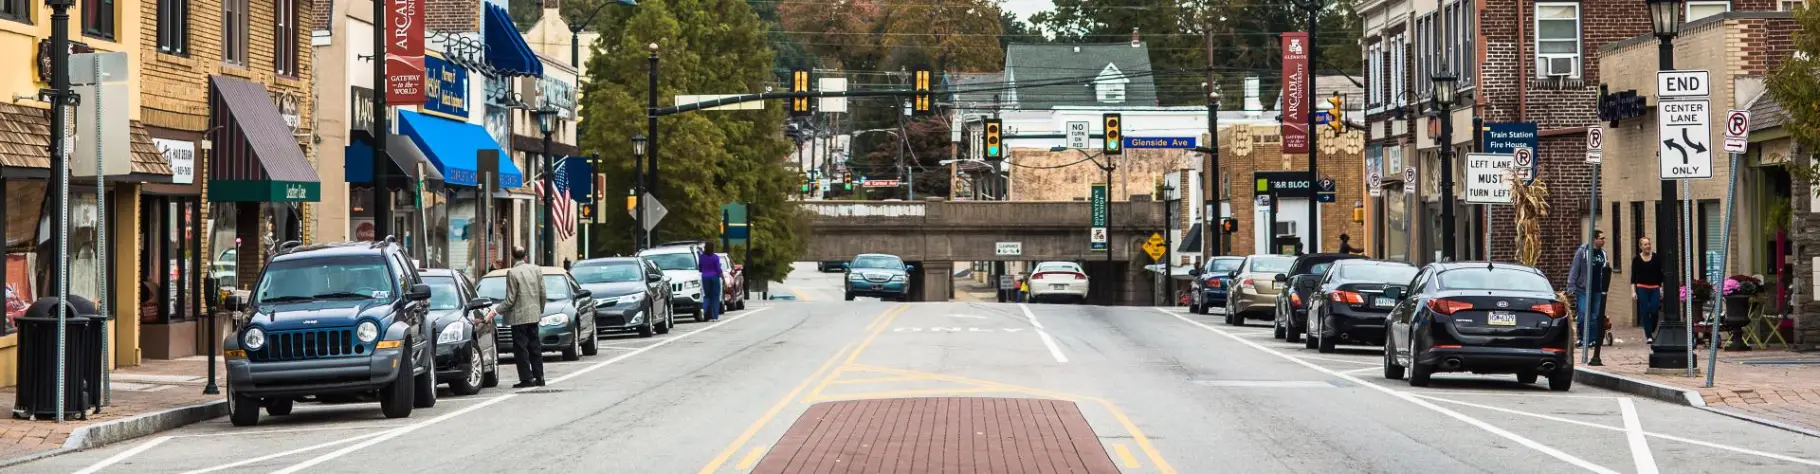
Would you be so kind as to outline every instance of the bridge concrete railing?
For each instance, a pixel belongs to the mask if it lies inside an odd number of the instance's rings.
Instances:
[[[1087,201],[946,201],[936,197],[924,201],[892,202],[864,201],[815,201],[798,203],[808,215],[813,230],[805,260],[846,260],[859,253],[879,252],[896,254],[909,261],[1066,260],[1105,259],[1105,253],[1091,251],[1089,241],[1091,204]],[[1163,203],[1142,200],[1112,202],[1109,207],[1109,238],[1114,260],[1131,260],[1140,243],[1152,233],[1163,231]],[[1020,242],[1023,252],[1016,256],[997,256],[996,244],[1000,242]]]

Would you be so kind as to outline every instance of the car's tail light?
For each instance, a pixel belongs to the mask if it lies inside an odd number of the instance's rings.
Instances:
[[[1434,313],[1445,315],[1450,315],[1458,311],[1469,310],[1475,306],[1472,303],[1463,301],[1447,299],[1434,299],[1427,302],[1428,306]]]
[[[1239,281],[1239,286],[1243,288],[1251,288],[1255,286],[1252,280],[1247,279],[1243,279]]]
[[[1076,272],[1070,274],[1074,279],[1079,280],[1087,280],[1087,276],[1083,273]]]
[[[1330,295],[1330,300],[1334,302],[1356,305],[1364,304],[1363,296],[1359,292],[1343,291],[1336,291]]]
[[[1223,285],[1222,279],[1215,278],[1213,279],[1209,279],[1207,284],[1213,288],[1221,288]]]
[[[1547,303],[1542,303],[1531,306],[1530,310],[1542,313],[1551,318],[1558,318],[1566,316],[1566,309],[1564,304],[1558,301],[1554,301]]]
[[[1303,308],[1302,300],[1298,294],[1292,293],[1291,296],[1291,303],[1293,308]]]

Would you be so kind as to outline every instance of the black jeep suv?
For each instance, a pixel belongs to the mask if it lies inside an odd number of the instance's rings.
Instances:
[[[275,417],[291,413],[295,401],[358,398],[376,395],[386,418],[408,417],[413,408],[434,407],[436,395],[432,325],[426,319],[431,294],[403,249],[389,237],[384,241],[300,246],[290,241],[280,247],[264,266],[257,284],[245,301],[228,300],[228,309],[236,312],[234,329],[222,342],[227,365],[229,412],[234,426],[256,425],[262,407]]]

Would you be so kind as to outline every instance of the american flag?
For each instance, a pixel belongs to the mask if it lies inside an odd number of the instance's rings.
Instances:
[[[569,165],[574,160],[564,160],[558,164],[552,177],[556,193],[552,198],[553,209],[547,210],[551,215],[558,239],[568,239],[576,234],[573,209],[576,202],[569,195],[568,173],[564,171],[563,167]],[[540,179],[533,184],[533,190],[540,200],[543,196],[544,188],[544,180]]]

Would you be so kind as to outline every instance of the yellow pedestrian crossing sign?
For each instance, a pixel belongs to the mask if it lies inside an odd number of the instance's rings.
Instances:
[[[1151,237],[1143,244],[1142,248],[1154,261],[1162,259],[1165,254],[1167,249],[1163,236],[1159,233],[1153,233]]]

